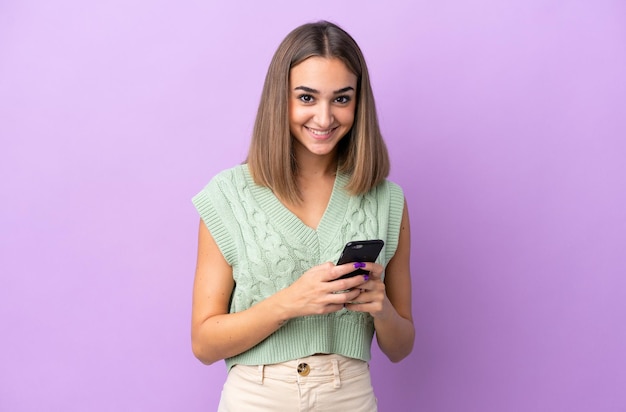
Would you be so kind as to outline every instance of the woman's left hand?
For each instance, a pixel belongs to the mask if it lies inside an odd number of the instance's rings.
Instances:
[[[383,266],[376,263],[365,262],[364,270],[369,271],[367,278],[361,285],[355,286],[362,292],[350,303],[346,304],[346,309],[354,311],[367,312],[371,314],[374,318],[384,315],[385,309],[389,302],[386,295],[385,285],[382,279]]]

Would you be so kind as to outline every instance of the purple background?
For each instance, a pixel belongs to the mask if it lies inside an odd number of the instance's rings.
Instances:
[[[416,347],[410,358],[391,365],[375,347],[372,369],[381,411],[511,411],[626,412],[626,80],[626,3],[621,1],[472,0],[302,3],[291,1],[248,2],[154,1],[0,0],[0,411],[214,411],[225,375],[223,362],[206,368],[192,357],[189,339],[190,297],[195,260],[198,217],[189,200],[215,173],[244,159],[267,64],[279,42],[294,26],[323,17],[340,23],[357,39],[369,61],[383,130],[393,159],[392,179],[404,186],[411,211]]]

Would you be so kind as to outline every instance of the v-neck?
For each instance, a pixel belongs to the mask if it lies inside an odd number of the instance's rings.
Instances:
[[[307,225],[281,202],[269,188],[255,184],[246,163],[242,168],[253,197],[258,203],[260,207],[268,216],[273,221],[281,222],[281,226],[307,243],[312,245],[318,242],[326,246],[335,238],[340,229],[346,213],[350,197],[345,188],[349,179],[348,175],[337,172],[329,201],[317,227],[313,228]]]

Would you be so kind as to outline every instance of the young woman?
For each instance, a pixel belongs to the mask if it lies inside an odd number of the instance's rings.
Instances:
[[[229,371],[219,406],[219,411],[376,411],[376,402],[369,376],[370,346],[375,331],[378,345],[393,363],[401,360],[412,351],[414,335],[411,311],[410,256],[410,234],[407,208],[401,188],[385,179],[389,171],[389,157],[378,126],[374,100],[365,61],[356,41],[341,28],[327,21],[299,26],[285,38],[274,55],[267,74],[246,163],[220,173],[192,200],[201,216],[192,312],[192,344],[194,355],[206,365],[224,359]],[[334,265],[347,241],[381,239],[385,242],[377,261]],[[338,279],[361,266],[368,274]]]

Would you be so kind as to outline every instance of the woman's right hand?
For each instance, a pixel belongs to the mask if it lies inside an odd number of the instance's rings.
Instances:
[[[361,293],[358,287],[367,281],[364,275],[359,275],[343,279],[338,278],[355,270],[355,265],[351,263],[337,266],[332,263],[328,262],[308,269],[297,281],[288,287],[278,292],[274,297],[286,312],[287,318],[292,318],[301,316],[325,314],[335,312],[343,308],[345,304],[354,301]]]

